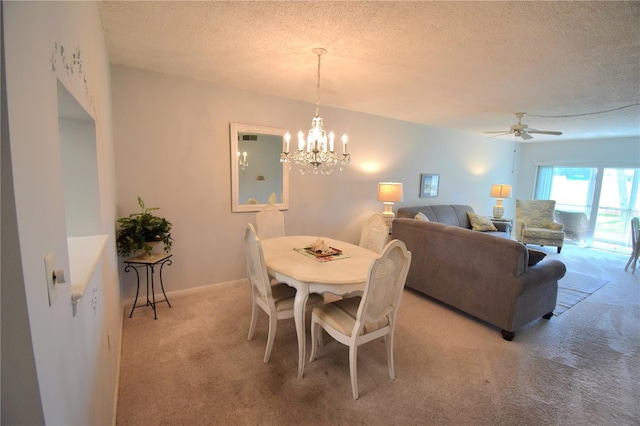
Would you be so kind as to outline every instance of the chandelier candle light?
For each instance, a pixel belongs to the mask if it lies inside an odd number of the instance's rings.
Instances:
[[[244,169],[249,166],[247,157],[248,155],[246,151],[243,152],[241,157],[241,154],[238,150],[237,154],[238,160],[239,165],[240,165],[242,170],[246,170]]]
[[[298,165],[301,173],[304,174],[309,172],[325,174],[330,174],[334,166],[340,163],[340,171],[342,171],[342,165],[350,164],[351,160],[347,147],[348,139],[346,133],[342,137],[342,146],[343,154],[339,161],[338,156],[334,149],[335,137],[334,132],[330,132],[328,136],[323,128],[323,119],[319,116],[320,102],[320,70],[321,56],[327,51],[322,48],[317,48],[312,50],[318,57],[317,90],[316,115],[312,120],[312,126],[306,138],[302,130],[298,134],[298,149],[291,153],[290,146],[291,135],[287,132],[284,137],[284,145],[280,161],[287,163],[294,163]]]
[[[391,228],[395,215],[392,210],[394,202],[403,202],[403,183],[385,182],[379,182],[378,187],[377,200],[384,202],[385,209],[382,214],[385,220],[386,225]]]
[[[503,200],[505,198],[510,198],[512,189],[511,185],[505,184],[493,184],[490,192],[490,196],[496,198],[496,204],[493,209],[493,218],[497,219],[501,219],[504,213]]]

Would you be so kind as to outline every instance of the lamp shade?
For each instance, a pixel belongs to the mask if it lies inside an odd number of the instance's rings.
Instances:
[[[490,195],[491,197],[498,198],[510,198],[511,194],[512,186],[507,184],[493,184],[491,188]]]
[[[377,201],[386,202],[403,202],[403,183],[385,182],[378,183]]]

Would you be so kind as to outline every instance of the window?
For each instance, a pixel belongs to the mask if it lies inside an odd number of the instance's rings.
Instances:
[[[630,250],[630,221],[633,216],[640,216],[640,201],[638,197],[638,188],[640,180],[640,169],[627,168],[539,166],[535,191],[535,199],[556,199],[556,211],[584,213],[588,221],[588,228],[584,242],[589,245],[602,246],[616,250],[625,248],[624,252]]]

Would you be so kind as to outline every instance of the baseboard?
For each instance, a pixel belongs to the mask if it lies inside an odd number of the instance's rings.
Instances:
[[[121,372],[122,347],[123,341],[123,329],[125,323],[121,322],[121,328],[119,341],[118,348],[118,354],[116,364],[117,374],[116,374],[114,402],[112,414],[112,426],[117,426],[117,413],[119,397],[119,392]]]
[[[171,291],[166,292],[168,299],[171,296],[176,296],[184,294],[188,294],[196,292],[203,291],[213,286],[220,286],[227,285],[231,286],[238,285],[247,285],[247,278],[242,279],[229,281],[204,285],[190,288]],[[123,300],[123,308],[126,313],[126,307],[131,307],[136,298],[134,297]],[[155,295],[158,295],[157,291]]]

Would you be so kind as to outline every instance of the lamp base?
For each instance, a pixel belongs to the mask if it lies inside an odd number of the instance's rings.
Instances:
[[[393,205],[393,203],[385,202],[384,204],[385,208],[384,212],[382,214],[385,221],[385,223],[389,229],[391,229],[393,220],[394,220],[395,216],[394,212],[392,211]]]
[[[493,218],[497,219],[501,219],[504,214],[504,208],[502,205],[501,199],[493,208]]]
[[[384,212],[382,213],[385,223],[389,229],[391,229],[392,223],[395,217],[395,214],[392,212]]]

